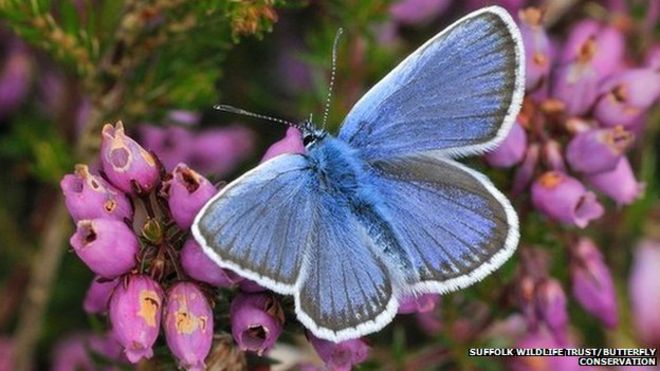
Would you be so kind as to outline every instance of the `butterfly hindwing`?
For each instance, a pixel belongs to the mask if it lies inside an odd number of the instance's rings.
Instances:
[[[415,282],[408,282],[409,288],[416,292],[428,292],[443,293],[467,286],[479,280],[502,264],[514,251],[519,237],[517,216],[509,202],[492,184],[485,176],[453,161],[425,156],[421,157],[399,158],[374,162],[375,173],[371,182],[381,195],[386,207],[395,218],[391,218],[390,223],[399,240],[409,253],[415,274]]]
[[[383,260],[378,256],[379,250],[369,236],[364,225],[345,207],[329,197],[324,197],[319,206],[319,223],[314,244],[315,248],[309,252],[309,261],[299,292],[296,296],[296,309],[299,319],[318,336],[338,340],[359,336],[368,329],[375,330],[381,328],[390,321],[396,312],[397,306],[391,274]]]
[[[359,150],[362,157],[371,160],[407,154],[428,153],[449,157],[481,153],[494,147],[508,133],[522,100],[524,81],[522,45],[519,32],[509,14],[500,7],[490,7],[473,13],[460,20],[434,37],[403,61],[359,100],[347,116],[338,137]]]
[[[227,186],[207,204],[198,215],[193,227],[193,232],[198,242],[203,245],[205,252],[222,267],[228,268],[269,288],[282,293],[292,294],[303,264],[303,258],[310,241],[314,219],[314,208],[315,196],[310,184],[314,181],[306,157],[299,154],[285,154],[272,159],[249,172]]]

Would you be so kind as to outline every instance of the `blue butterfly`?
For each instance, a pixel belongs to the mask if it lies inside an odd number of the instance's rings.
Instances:
[[[294,296],[296,316],[315,336],[333,341],[340,341],[378,331],[392,320],[404,295],[448,292],[469,286],[499,267],[513,254],[519,239],[518,218],[509,201],[485,176],[457,162],[452,158],[483,153],[496,147],[508,133],[520,109],[524,89],[523,48],[519,30],[508,13],[497,6],[474,11],[438,34],[409,56],[361,98],[349,112],[336,138],[308,121],[301,124],[306,153],[280,155],[249,171],[225,187],[201,209],[192,228],[194,237],[213,261],[278,293]]]

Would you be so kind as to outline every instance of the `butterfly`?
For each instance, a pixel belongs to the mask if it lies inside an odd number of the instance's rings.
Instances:
[[[229,269],[277,293],[294,296],[297,319],[317,337],[337,342],[379,331],[394,319],[401,297],[426,293],[445,293],[471,285],[502,265],[513,254],[519,239],[518,218],[508,199],[482,174],[453,160],[458,157],[483,153],[496,147],[507,135],[519,111],[524,91],[524,59],[520,32],[509,14],[501,7],[489,7],[471,13],[430,39],[369,90],[348,113],[336,137],[307,120],[300,124],[306,152],[282,154],[263,163],[227,185],[199,211],[191,231],[207,255],[221,267]]]

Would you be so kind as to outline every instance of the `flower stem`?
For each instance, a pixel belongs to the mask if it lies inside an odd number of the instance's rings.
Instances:
[[[49,219],[51,222],[46,226],[41,243],[41,248],[33,259],[30,275],[31,279],[26,292],[25,298],[22,304],[15,335],[15,369],[19,371],[30,371],[34,369],[34,352],[41,333],[43,319],[52,290],[63,253],[66,249],[64,244],[65,238],[70,232],[71,224],[67,211],[59,195],[58,199]]]

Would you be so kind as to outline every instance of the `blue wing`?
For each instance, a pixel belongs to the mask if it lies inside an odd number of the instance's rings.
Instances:
[[[256,281],[262,285],[283,294],[292,294],[302,268],[305,251],[309,246],[315,219],[313,212],[315,200],[310,185],[314,179],[306,157],[299,154],[284,154],[270,160],[248,172],[224,188],[206,204],[197,216],[192,228],[193,234],[205,251],[218,265],[235,271],[245,277]]]
[[[513,254],[519,238],[517,215],[508,201],[485,176],[451,160],[426,156],[411,158],[400,158],[373,162],[375,171],[371,178],[371,183],[378,191],[390,215],[389,222],[400,243],[410,255],[413,269],[406,278],[408,288],[415,292],[426,292],[443,293],[467,286],[481,279],[504,263]]]
[[[379,257],[379,250],[364,227],[348,209],[329,196],[325,196],[318,209],[318,218],[324,222],[318,224],[314,250],[310,250],[309,261],[299,292],[295,296],[297,317],[300,321],[317,336],[335,341],[359,337],[367,333],[379,330],[392,320],[398,308],[392,276],[396,276]]]
[[[363,224],[359,223],[346,204],[339,202],[330,194],[319,191],[320,179],[305,155],[285,154],[272,159],[252,170],[227,186],[204,206],[196,218],[192,228],[193,234],[210,258],[222,267],[230,269],[274,291],[295,296],[296,312],[300,321],[317,336],[336,341],[356,337],[383,327],[396,315],[397,303],[394,286],[390,279],[391,273],[379,255]]]
[[[519,110],[524,91],[524,66],[521,37],[515,24],[507,12],[499,7],[489,7],[473,13],[458,21],[434,37],[403,61],[359,100],[347,116],[339,133],[340,138],[359,150],[364,159],[373,160],[405,154],[430,153],[447,156],[461,156],[484,152],[495,147],[507,134]]]

